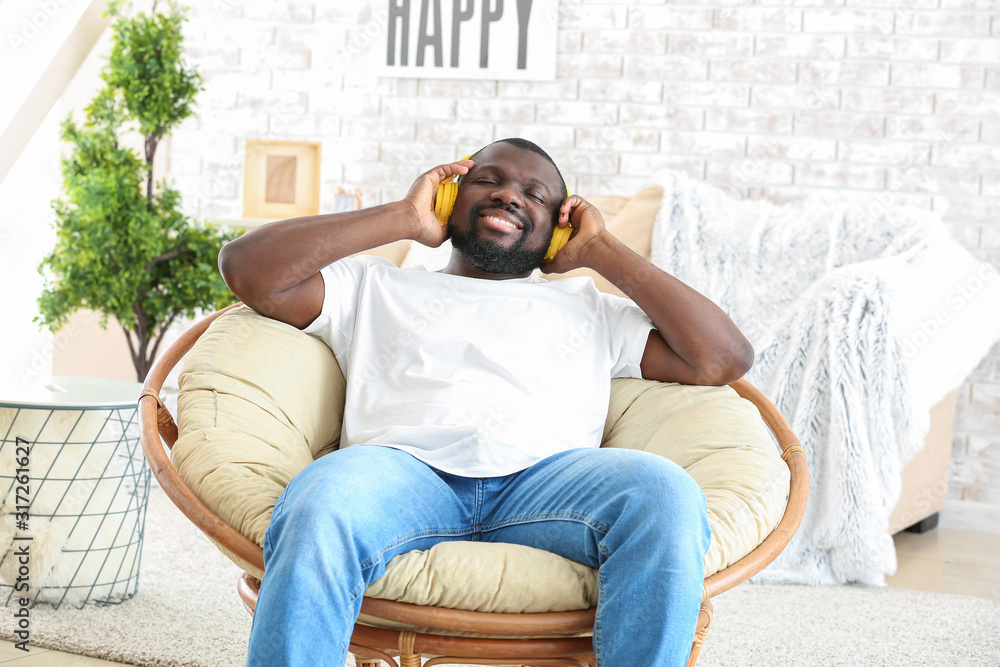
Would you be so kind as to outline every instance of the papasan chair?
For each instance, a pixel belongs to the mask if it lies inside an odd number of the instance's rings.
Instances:
[[[274,504],[291,478],[313,460],[338,448],[345,383],[331,350],[319,340],[238,304],[204,318],[172,344],[152,367],[138,403],[142,446],[157,481],[178,508],[244,571],[236,586],[246,608],[252,616],[264,568],[261,546]],[[399,667],[446,664],[524,665],[542,667],[594,665],[591,637],[596,599],[596,571],[547,552],[515,545],[459,541],[401,555],[387,566],[386,575],[368,588],[349,648],[360,667],[378,667],[382,662]],[[635,379],[613,380],[612,395],[602,446],[644,449],[673,459],[692,475],[705,492],[713,535],[708,555],[701,613],[688,664],[694,665],[712,619],[711,598],[741,583],[768,565],[791,539],[803,515],[808,489],[806,457],[784,418],[764,395],[743,379],[723,387],[692,386]],[[160,397],[164,380],[183,357],[175,420]]]

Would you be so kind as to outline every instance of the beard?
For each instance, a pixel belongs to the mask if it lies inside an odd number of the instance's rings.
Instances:
[[[523,246],[531,231],[531,223],[516,211],[493,203],[484,203],[473,207],[469,214],[469,230],[467,234],[458,230],[450,219],[447,225],[452,244],[472,265],[481,270],[499,274],[518,274],[531,271],[539,267],[547,251],[547,246],[534,250],[525,250]],[[503,210],[516,217],[523,225],[520,236],[512,246],[507,247],[481,235],[479,229],[480,211],[489,209]]]

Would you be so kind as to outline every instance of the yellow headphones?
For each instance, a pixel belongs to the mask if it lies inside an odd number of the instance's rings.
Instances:
[[[446,180],[439,185],[435,206],[435,213],[442,225],[446,225],[451,215],[458,193],[458,175]],[[545,254],[544,260],[552,260],[560,249],[567,243],[572,232],[572,228],[568,226],[564,228],[556,226],[550,245]],[[571,195],[567,186],[567,196]],[[471,155],[462,159],[470,159]]]

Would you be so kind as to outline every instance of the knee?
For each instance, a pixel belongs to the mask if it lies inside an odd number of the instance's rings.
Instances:
[[[363,507],[369,500],[377,502],[384,490],[381,486],[401,477],[396,459],[403,453],[385,447],[355,446],[333,452],[313,461],[292,478],[284,490],[279,501],[283,511],[310,514],[322,511],[329,513],[343,507]]]
[[[366,477],[362,474],[345,474],[351,466],[351,456],[340,456],[335,452],[314,461],[292,478],[276,502],[265,534],[264,547],[265,563],[269,562],[271,553],[295,554],[297,559],[303,554],[325,553],[345,555],[354,552],[354,540],[357,530],[355,514],[369,502],[360,495],[360,490],[353,487]],[[324,549],[318,550],[316,545],[324,545]]]
[[[704,492],[692,476],[677,463],[659,456],[653,455],[656,461],[655,467],[651,478],[645,483],[656,491],[656,499],[660,504],[693,519],[699,519],[707,514],[706,500]]]
[[[647,528],[656,531],[668,531],[699,536],[707,544],[709,529],[705,494],[691,475],[675,462],[660,456],[646,452],[626,450],[628,454],[614,464],[618,469],[614,475],[619,487],[612,492],[621,494],[628,505],[633,507],[632,516]]]
[[[622,450],[610,463],[613,477],[617,485],[625,489],[640,492],[641,496],[647,498],[652,502],[659,502],[674,505],[692,505],[696,508],[705,506],[704,493],[692,476],[677,463],[664,457],[647,452],[631,450]]]

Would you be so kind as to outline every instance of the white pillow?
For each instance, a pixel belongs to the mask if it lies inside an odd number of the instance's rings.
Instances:
[[[929,238],[924,251],[909,262],[898,261],[886,265],[880,275],[894,294],[894,314],[910,374],[915,404],[924,413],[954,389],[960,386],[1000,338],[1000,275],[991,264],[978,260],[952,236],[942,221],[927,214],[925,223],[929,228]]]

